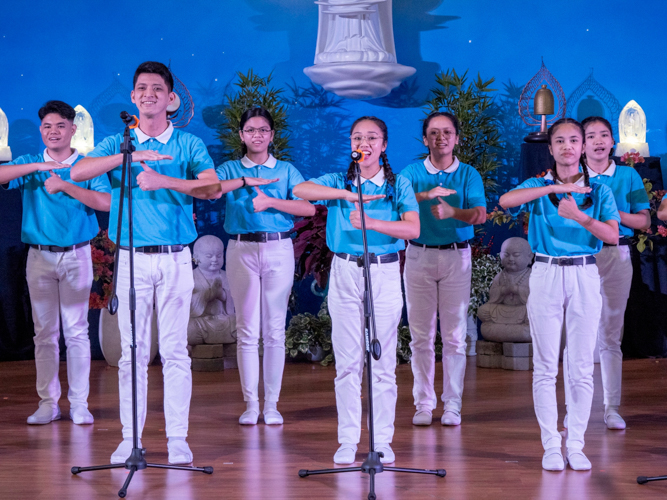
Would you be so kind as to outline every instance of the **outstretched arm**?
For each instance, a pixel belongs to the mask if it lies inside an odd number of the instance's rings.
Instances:
[[[49,162],[33,163],[0,166],[0,184],[6,184],[15,179],[38,171],[49,171],[69,167],[69,164],[61,163],[54,161]]]
[[[561,193],[587,193],[591,191],[591,187],[586,187],[578,186],[569,182],[568,184],[556,184],[545,186],[517,189],[512,190],[504,194],[500,197],[499,202],[502,208],[512,208],[532,201],[546,195]]]
[[[476,207],[465,209],[454,207],[448,204],[442,197],[438,197],[439,203],[436,205],[431,206],[431,211],[435,218],[440,220],[452,218],[471,225],[482,224],[486,222],[486,211],[485,207]]]
[[[70,174],[72,179],[77,182],[88,180],[101,175],[121,165],[123,160],[123,154],[114,154],[114,155],[99,157],[87,157],[83,158],[73,166]],[[133,163],[149,161],[172,160],[173,158],[168,155],[163,155],[152,150],[135,151],[132,155],[132,159]]]
[[[339,199],[354,202],[358,201],[358,194],[344,189],[339,189],[321,185],[311,181],[307,181],[296,185],[293,189],[293,193],[296,197],[311,201],[326,200],[332,200]],[[363,195],[363,199],[364,203],[375,200],[384,198],[386,195]]]

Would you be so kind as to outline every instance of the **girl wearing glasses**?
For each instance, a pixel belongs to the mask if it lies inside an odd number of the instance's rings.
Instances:
[[[238,189],[227,193],[224,229],[230,236],[227,252],[227,274],[236,311],[237,337],[237,357],[243,395],[247,408],[238,420],[241,425],[256,425],[260,414],[258,389],[260,372],[258,346],[260,331],[263,338],[264,423],[270,425],[282,425],[283,419],[277,408],[285,361],[285,326],[287,305],[293,282],[294,270],[293,242],[290,237],[294,216],[312,216],[316,208],[308,202],[295,198],[293,188],[305,179],[291,163],[278,160],[268,152],[274,136],[274,122],[267,109],[256,107],[245,111],[241,118],[239,134],[244,144],[244,157],[240,160],[228,161],[216,169],[219,180],[240,179],[244,182]],[[271,183],[260,188],[247,183],[250,178],[272,179]]]
[[[462,396],[466,363],[466,333],[471,284],[471,250],[468,242],[474,235],[473,225],[486,222],[486,203],[482,178],[474,167],[460,162],[452,153],[459,140],[459,122],[455,116],[446,112],[433,112],[423,121],[423,142],[429,151],[429,156],[422,162],[411,164],[400,173],[411,182],[420,206],[421,235],[410,241],[407,249],[404,273],[408,319],[412,340],[410,345],[412,352],[411,364],[414,377],[413,395],[416,409],[412,424],[426,426],[432,424],[432,414],[437,402],[434,386],[435,368],[435,352],[434,347],[438,315],[443,343],[443,392],[444,412],[441,419],[441,425],[459,425],[461,421]]]
[[[408,180],[392,172],[386,153],[388,137],[386,123],[375,117],[363,117],[356,120],[351,127],[351,151],[360,150],[365,157],[359,162],[368,240],[368,251],[372,254],[370,267],[377,334],[382,350],[380,360],[372,360],[375,450],[383,453],[382,463],[392,463],[395,457],[390,445],[393,438],[397,390],[395,374],[396,362],[397,328],[403,306],[400,280],[398,251],[404,248],[403,240],[419,237],[418,206]],[[350,464],[354,462],[361,431],[361,384],[365,358],[364,315],[363,299],[364,289],[363,268],[358,266],[358,259],[363,253],[360,216],[353,161],[347,172],[327,174],[296,186],[293,190],[297,196],[310,200],[323,200],[328,209],[326,240],[334,254],[329,285],[328,304],[332,320],[332,341],[336,358],[335,390],[338,415],[338,438],[340,446],[333,459],[336,464]]]
[[[590,178],[611,188],[620,216],[620,234],[618,246],[605,243],[595,258],[601,280],[602,310],[598,332],[598,339],[600,351],[600,363],[605,407],[604,420],[608,429],[625,429],[626,425],[618,410],[620,405],[622,374],[622,358],[621,345],[623,321],[633,274],[628,238],[634,236],[634,229],[645,229],[650,226],[649,201],[641,178],[634,168],[616,165],[611,156],[615,144],[610,123],[603,117],[587,117],[582,123],[585,133],[584,159]],[[564,372],[567,404],[570,400],[567,380],[568,370],[564,364]],[[568,361],[568,356],[564,354],[564,362]],[[569,424],[566,416],[565,427]]]
[[[564,469],[560,435],[557,426],[558,413],[555,387],[563,325],[566,333],[569,403],[568,407],[567,460],[573,470],[590,470],[591,464],[583,452],[585,433],[589,419],[593,393],[593,357],[602,305],[599,274],[595,256],[605,243],[618,245],[620,219],[611,189],[602,183],[590,183],[588,169],[580,170],[585,133],[580,123],[570,118],[564,118],[555,122],[548,130],[549,149],[555,160],[555,167],[545,177],[528,179],[498,200],[503,208],[517,207],[530,213],[528,240],[536,257],[529,281],[530,291],[527,307],[533,345],[533,393],[535,412],[540,426],[544,453],[541,466],[546,470],[557,471]]]

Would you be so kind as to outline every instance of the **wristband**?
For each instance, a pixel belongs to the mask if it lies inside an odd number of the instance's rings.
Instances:
[[[246,181],[245,176],[242,176],[241,179],[243,182],[242,187],[245,187],[247,185]]]

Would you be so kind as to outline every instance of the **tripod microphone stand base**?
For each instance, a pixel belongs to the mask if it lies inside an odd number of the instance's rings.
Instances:
[[[213,474],[213,467],[209,466],[203,467],[196,467],[160,464],[147,463],[144,457],[146,450],[138,448],[133,448],[130,456],[125,463],[83,467],[75,466],[71,468],[71,473],[76,475],[82,472],[123,468],[129,470],[128,476],[118,494],[119,498],[125,498],[127,493],[127,489],[136,471],[151,468],[181,470],[195,472],[202,472],[206,474]]]

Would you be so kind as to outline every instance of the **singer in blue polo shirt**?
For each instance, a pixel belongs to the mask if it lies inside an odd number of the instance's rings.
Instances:
[[[80,159],[78,151],[69,145],[77,127],[73,123],[76,113],[71,106],[61,101],[49,101],[39,110],[40,130],[46,149],[42,154],[22,156],[7,164],[0,166],[0,184],[8,184],[8,189],[19,189],[22,197],[23,209],[21,240],[30,246],[26,267],[26,276],[29,289],[35,333],[34,339],[38,394],[41,400],[37,411],[27,419],[28,424],[47,424],[62,417],[58,402],[61,395],[59,376],[59,340],[61,322],[67,350],[68,397],[70,404],[70,417],[75,424],[91,424],[94,420],[88,409],[90,358],[90,343],[88,333],[88,305],[93,276],[90,241],[99,231],[95,210],[110,211],[110,185],[106,174],[81,182],[73,182],[70,177],[70,170]]]
[[[380,360],[372,360],[375,450],[383,453],[382,463],[393,463],[396,457],[392,448],[397,390],[395,371],[396,361],[397,329],[403,305],[401,288],[398,251],[404,248],[403,240],[419,237],[419,208],[407,179],[393,173],[387,158],[388,131],[385,123],[377,117],[365,116],[352,123],[350,138],[352,151],[358,150],[364,154],[359,162],[367,231],[370,268],[377,334],[382,350]],[[350,163],[347,173],[327,174],[296,186],[294,190],[295,195],[308,200],[323,200],[328,209],[326,237],[328,247],[334,252],[329,283],[328,305],[332,320],[332,341],[336,359],[335,393],[338,416],[338,440],[340,445],[333,458],[335,464],[350,464],[354,462],[361,431],[361,382],[365,357],[364,338],[364,271],[356,259],[364,253],[354,163]]]
[[[466,363],[466,344],[467,320],[471,283],[471,251],[468,241],[474,237],[474,225],[484,223],[486,219],[486,204],[482,178],[474,167],[460,162],[453,152],[459,140],[459,122],[455,116],[446,112],[433,112],[423,122],[423,144],[428,147],[429,155],[424,161],[409,165],[400,173],[411,182],[420,206],[421,233],[419,238],[411,240],[406,251],[406,262],[404,274],[408,320],[412,337],[411,345],[412,355],[411,365],[414,377],[413,394],[416,412],[413,418],[413,425],[430,425],[437,400],[434,388],[435,368],[435,339],[438,316],[443,344],[443,394],[444,411],[441,420],[441,425],[459,425],[461,421],[462,396]]]

